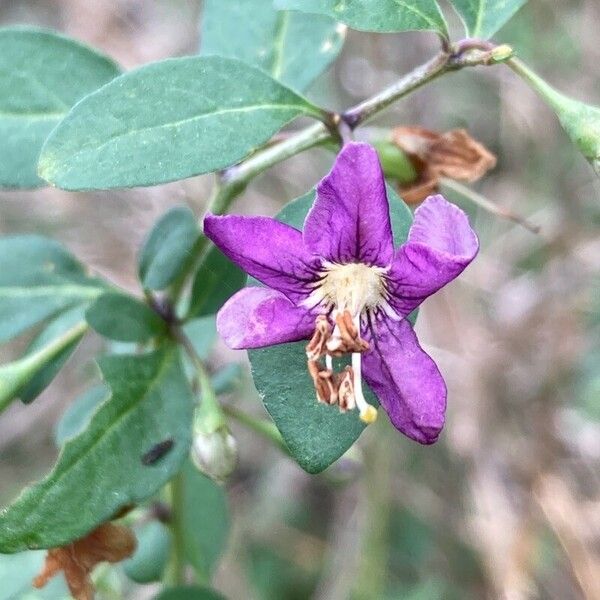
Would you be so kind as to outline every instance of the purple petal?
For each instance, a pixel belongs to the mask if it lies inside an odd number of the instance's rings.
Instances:
[[[288,225],[267,217],[251,217],[231,215],[219,216],[208,214],[204,220],[204,232],[222,252],[245,271],[266,285],[281,292],[296,303],[310,294],[309,284],[317,278],[316,271],[320,262],[304,248],[301,232]]]
[[[406,316],[429,296],[457,277],[476,256],[479,246],[477,236],[471,228],[464,212],[456,206],[448,202],[440,195],[430,197],[417,209],[407,242],[399,248],[388,276],[388,290],[391,294],[390,303],[400,316]]]
[[[290,300],[281,293],[264,287],[248,287],[241,290],[229,299],[217,314],[217,330],[227,345],[233,349],[242,349],[257,348],[306,339],[311,336],[315,328],[315,316],[305,309],[296,307]]]
[[[363,354],[363,375],[366,381],[378,398],[394,426],[407,436],[423,444],[430,444],[436,441],[444,424],[447,390],[443,379],[435,363],[421,348],[411,325],[407,320],[395,321],[383,318],[373,323],[367,338],[371,346],[371,350]]]
[[[360,262],[384,267],[389,265],[393,258],[393,240],[384,178],[375,148],[363,143],[348,143],[338,156],[332,170],[319,184],[315,202],[305,221],[304,228],[304,241],[308,249],[329,261],[339,263]]]

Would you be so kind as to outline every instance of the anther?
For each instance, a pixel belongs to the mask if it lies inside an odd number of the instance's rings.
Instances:
[[[332,404],[336,403],[338,397],[332,372],[324,368],[321,364],[316,361],[309,360],[307,364],[308,370],[313,382],[315,388],[317,399],[320,403]]]
[[[341,412],[345,412],[347,410],[352,410],[356,405],[355,401],[353,380],[354,378],[352,367],[348,366],[338,376],[338,389],[339,407]]]
[[[326,316],[324,315],[320,315],[316,318],[315,325],[315,331],[311,339],[306,347],[306,354],[309,361],[317,361],[325,352],[326,345],[331,336],[331,327]]]
[[[350,353],[361,353],[366,351],[370,348],[368,342],[360,338],[359,329],[352,317],[349,311],[346,310],[336,315],[336,325],[330,338],[326,344],[327,351],[333,355],[338,357]]]

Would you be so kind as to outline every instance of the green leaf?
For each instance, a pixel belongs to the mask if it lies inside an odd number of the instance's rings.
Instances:
[[[153,338],[166,335],[167,327],[163,319],[146,304],[132,297],[119,293],[109,292],[100,296],[86,311],[85,317],[90,326],[103,336],[116,341],[145,343]]]
[[[19,391],[18,396],[25,403],[30,403],[49,385],[73,353],[81,337],[78,337],[68,344],[42,369],[24,386]],[[27,349],[26,355],[36,352],[84,320],[84,306],[77,306],[55,317],[48,325],[34,340]]]
[[[168,528],[160,522],[152,521],[135,529],[137,540],[137,548],[131,557],[122,563],[123,570],[130,579],[138,583],[144,584],[156,581],[160,581],[168,561],[171,544],[171,536]]]
[[[63,575],[59,574],[50,580],[44,588],[36,590],[32,587],[32,582],[35,576],[40,573],[43,567],[46,553],[42,551],[29,551],[11,555],[0,555],[0,580],[2,584],[0,591],[0,600],[67,600],[71,598]]]
[[[215,314],[230,297],[244,286],[246,279],[245,273],[233,263],[216,247],[212,245],[195,277],[192,289],[191,301],[188,318],[200,317],[206,315]]]
[[[201,50],[204,55],[214,54],[238,59],[262,69],[276,79],[297,90],[305,90],[331,63],[339,55],[347,29],[329,17],[290,12],[278,12],[274,10],[272,0],[240,0],[236,2],[224,2],[220,0],[205,0],[203,12],[201,44]]]
[[[550,85],[520,60],[514,58],[507,64],[518,74],[523,78],[556,113],[563,128],[572,141],[592,166],[596,173],[600,178],[600,107],[587,104],[571,98],[561,93]]]
[[[29,549],[58,547],[82,536],[100,524],[110,519],[126,506],[138,503],[152,496],[177,472],[188,453],[191,442],[191,422],[193,411],[193,397],[180,364],[178,347],[167,346],[152,353],[139,356],[107,356],[98,361],[103,375],[112,392],[111,398],[101,404],[88,426],[82,433],[65,444],[53,470],[45,479],[25,490],[15,502],[0,514],[0,552],[16,552]],[[172,449],[153,464],[144,464],[143,459],[155,445],[168,439],[174,442]]]
[[[341,414],[336,407],[323,405],[317,402],[312,382],[307,372],[305,351],[306,341],[279,345],[248,352],[255,385],[268,412],[273,419],[294,459],[309,473],[319,473],[339,458],[358,438],[365,426],[360,420],[356,411]],[[388,193],[395,245],[405,242],[412,220],[412,213],[389,187]],[[314,191],[288,204],[278,215],[278,219],[300,229],[314,200]],[[366,398],[372,404],[377,405],[376,399],[369,391]]]
[[[98,279],[89,277],[80,263],[58,243],[42,236],[29,235],[0,238],[0,343],[9,340],[59,312],[75,305],[89,303],[106,290],[106,285]]]
[[[468,35],[474,38],[489,39],[502,27],[509,21],[512,17],[528,0],[450,0],[464,24]]]
[[[48,371],[56,364],[56,360],[61,358],[66,350],[78,342],[88,328],[85,322],[79,322],[44,346],[20,359],[4,365],[0,366],[0,412],[6,408],[12,400],[18,396],[22,388],[31,381],[37,378],[38,382],[48,375]]]
[[[119,69],[110,59],[75,41],[47,31],[31,28],[0,28],[0,140],[0,187],[19,188],[33,188],[45,184],[37,175],[37,163],[41,148],[48,135],[77,101],[119,75]]]
[[[60,447],[69,439],[82,433],[89,423],[95,411],[101,403],[110,396],[110,390],[105,384],[99,384],[87,390],[75,399],[67,409],[58,422],[55,429],[55,439],[56,445]]]
[[[224,490],[210,479],[202,474],[188,460],[182,471],[183,500],[181,521],[184,547],[186,558],[198,573],[201,578],[208,580],[218,561],[225,547],[229,530],[229,516],[227,498]]]
[[[159,593],[153,600],[226,600],[224,596],[217,592],[208,588],[192,586],[180,586],[178,587],[168,588]]]
[[[49,137],[42,150],[39,165],[39,175],[56,186],[70,190],[97,189],[151,185],[180,179],[224,168],[239,161],[297,116],[306,115],[322,118],[322,111],[260,70],[234,59],[213,56],[177,58],[149,64],[120,76],[77,104]]]
[[[381,0],[275,0],[274,4],[276,9],[291,10],[296,10],[308,13],[314,13],[328,16],[344,23],[357,30],[379,32],[394,32],[414,30],[425,30],[434,31],[444,37],[448,37],[447,26],[443,15],[436,1],[430,0]]]
[[[157,290],[164,289],[181,273],[201,235],[196,219],[192,211],[187,206],[177,206],[168,211],[154,226],[143,247],[139,259],[139,277],[144,289]]]

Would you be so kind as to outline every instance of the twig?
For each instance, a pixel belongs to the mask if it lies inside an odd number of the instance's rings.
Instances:
[[[457,181],[446,178],[441,178],[442,185],[456,192],[493,215],[513,222],[520,225],[529,231],[534,234],[539,234],[541,229],[540,227],[531,223],[524,217],[513,212],[506,208],[498,206],[493,202],[470,188],[459,183]]]

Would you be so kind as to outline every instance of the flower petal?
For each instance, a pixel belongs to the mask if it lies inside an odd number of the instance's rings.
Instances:
[[[268,217],[252,217],[232,215],[220,216],[209,214],[204,218],[204,232],[224,254],[248,273],[266,285],[281,292],[295,302],[303,300],[310,292],[309,284],[317,278],[316,271],[320,262],[305,250],[301,232],[290,226]]]
[[[263,287],[248,287],[241,290],[226,302],[217,315],[217,330],[227,345],[233,349],[249,349],[296,341],[309,338],[315,329],[315,316],[305,309],[297,307],[282,293]]]
[[[316,200],[304,223],[304,241],[308,249],[329,261],[337,263],[359,262],[384,267],[389,265],[393,258],[393,240],[384,178],[376,151],[372,146],[362,143],[349,143],[341,150],[331,171],[318,185]]]
[[[447,390],[443,379],[435,363],[421,348],[411,325],[407,320],[395,321],[385,318],[381,318],[371,324],[366,336],[371,346],[371,350],[363,354],[363,377],[378,398],[394,426],[407,436],[423,444],[430,444],[436,441],[444,424]]]
[[[466,215],[461,209],[445,200],[441,195],[430,196],[416,211],[413,224],[410,230],[407,242],[399,248],[388,275],[388,290],[391,295],[389,301],[400,316],[406,316],[427,298],[459,275],[476,256],[479,246],[477,236],[470,226]]]

